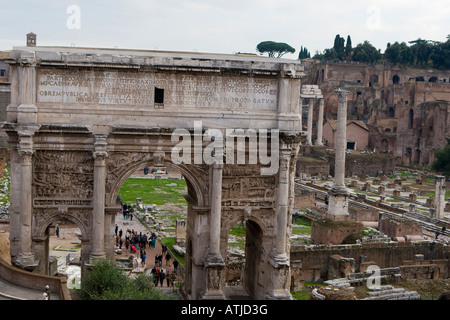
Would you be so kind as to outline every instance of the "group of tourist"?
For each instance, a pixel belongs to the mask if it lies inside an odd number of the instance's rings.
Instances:
[[[146,250],[147,246],[152,250],[156,250],[156,240],[157,236],[153,231],[150,235],[149,231],[146,233],[138,232],[133,229],[127,229],[124,235],[123,230],[118,228],[120,227],[116,223],[115,228],[116,246],[121,250],[123,245],[125,245],[126,251],[132,254],[137,254],[138,250],[142,268],[146,266],[147,254]],[[179,261],[175,258],[173,262],[174,271],[167,271],[163,267],[163,259],[165,259],[165,266],[171,267],[172,257],[166,245],[162,243],[161,248],[161,253],[155,254],[154,266],[151,271],[151,274],[154,275],[155,286],[164,286],[164,280],[166,280],[167,286],[173,288],[178,272]],[[124,219],[132,218],[133,213],[132,208],[128,208],[125,204],[123,208]]]
[[[151,273],[154,277],[154,283],[156,288],[159,284],[162,288],[164,285],[164,279],[165,281],[166,279],[167,287],[172,288],[174,288],[175,280],[176,282],[176,273],[174,272],[170,272],[169,270],[168,274],[165,269],[156,266],[152,268]]]
[[[124,220],[128,220],[128,218],[131,222],[133,220],[133,216],[134,210],[132,206],[131,205],[123,204],[122,205],[122,212]]]

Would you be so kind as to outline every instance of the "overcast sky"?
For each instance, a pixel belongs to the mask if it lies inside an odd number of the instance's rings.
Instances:
[[[287,43],[296,49],[295,54],[283,56],[295,60],[302,45],[312,53],[332,47],[335,35],[339,34],[346,39],[350,34],[354,46],[367,40],[383,52],[388,42],[406,42],[420,38],[429,40],[444,41],[450,32],[450,0],[323,0],[319,1],[285,0],[116,0],[105,1],[87,0],[22,1],[0,0],[0,50],[10,50],[14,46],[24,46],[27,32],[37,33],[37,44],[44,46],[68,46],[185,51],[193,51],[215,53],[232,53],[239,52],[256,53],[256,46],[259,42],[269,40]]]

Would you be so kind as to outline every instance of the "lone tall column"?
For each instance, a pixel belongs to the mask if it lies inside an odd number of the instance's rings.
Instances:
[[[322,97],[319,101],[319,111],[318,115],[317,132],[317,136],[316,145],[322,146],[323,145],[322,141],[323,137],[323,126],[324,106],[324,100]]]
[[[106,172],[106,158],[108,155],[105,150],[106,142],[106,136],[100,136],[96,135],[96,140],[95,144],[96,150],[94,153],[94,184],[93,191],[94,195],[93,200],[93,239],[91,255],[91,260],[104,258],[106,257],[105,246],[105,194]]]
[[[443,218],[443,215],[445,207],[445,197],[446,189],[445,180],[445,176],[435,176],[436,181],[435,184],[435,216],[438,220],[439,219]]]
[[[348,210],[348,191],[345,185],[345,162],[346,140],[347,105],[347,98],[349,91],[338,89],[334,91],[338,93],[338,106],[337,125],[335,159],[335,173],[334,186],[329,192],[329,201],[328,212],[330,216],[338,217],[339,216],[345,217],[349,215]]]
[[[308,104],[308,108],[307,133],[308,135],[307,140],[308,138],[307,143],[308,145],[312,145],[312,133],[313,119],[313,115],[314,99],[312,98],[310,98]]]

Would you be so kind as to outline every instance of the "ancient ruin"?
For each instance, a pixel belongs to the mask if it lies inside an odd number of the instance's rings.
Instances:
[[[311,299],[357,299],[355,288],[375,282],[369,289],[367,300],[421,299],[417,292],[396,287],[409,279],[448,280],[449,268],[448,250],[450,204],[446,198],[445,177],[420,171],[418,166],[429,166],[433,159],[431,150],[443,147],[446,135],[449,76],[447,71],[436,71],[437,77],[420,78],[417,70],[399,69],[395,67],[274,59],[242,54],[228,55],[153,51],[39,47],[17,47],[1,60],[8,68],[10,84],[0,86],[0,102],[6,106],[1,139],[10,167],[10,257],[13,265],[32,274],[54,275],[49,242],[58,221],[68,221],[80,228],[81,264],[84,273],[95,259],[115,258],[113,235],[116,214],[121,211],[120,186],[133,174],[146,168],[175,168],[187,183],[187,217],[176,221],[175,245],[182,248],[186,261],[182,290],[187,299],[292,299],[291,291],[303,290],[306,281],[326,284],[312,291]],[[227,251],[230,230],[236,223],[245,226],[244,262],[234,263]],[[294,242],[295,216],[310,221],[310,234]],[[143,211],[141,199],[136,199],[136,206]],[[162,222],[153,221],[162,230]]]
[[[11,99],[3,129],[8,133],[11,163],[11,261],[16,266],[36,273],[49,274],[49,232],[56,220],[67,219],[80,227],[82,248],[81,261],[84,268],[96,259],[113,258],[114,250],[111,231],[115,224],[114,218],[120,207],[118,189],[132,173],[141,168],[174,166],[183,174],[188,186],[188,213],[186,229],[186,265],[185,292],[190,299],[226,299],[224,276],[226,269],[226,239],[229,228],[238,221],[245,221],[248,232],[243,287],[250,297],[258,299],[290,299],[289,252],[289,228],[293,202],[293,191],[296,158],[302,133],[299,109],[301,78],[304,74],[302,65],[295,61],[254,57],[123,50],[24,47],[14,49],[7,61],[11,68]],[[256,148],[259,161],[253,163]],[[235,140],[237,157],[233,153]],[[219,145],[226,140],[227,146]]]

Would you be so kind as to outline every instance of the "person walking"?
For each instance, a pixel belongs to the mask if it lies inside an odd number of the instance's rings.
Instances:
[[[144,250],[141,257],[142,263],[143,268],[145,265],[146,257],[146,253]]]
[[[170,272],[168,272],[167,276],[166,274],[166,279],[167,287],[170,288],[171,286],[170,281],[171,283],[172,276],[171,278],[172,273]]]
[[[178,271],[178,267],[179,263],[177,259],[175,259],[173,263],[174,269],[174,274],[177,275]]]
[[[164,269],[161,269],[160,278],[160,286],[163,287],[164,279],[166,278],[166,274]]]
[[[156,287],[158,284],[159,281],[160,283],[161,274],[161,270],[158,266],[156,269],[156,280],[157,278],[156,283]]]
[[[174,286],[176,279],[176,275],[173,271],[170,275],[170,282],[171,288],[175,289],[174,288]]]
[[[165,257],[166,261],[166,266],[169,266],[170,268],[170,264],[171,256],[170,252],[167,252]]]

